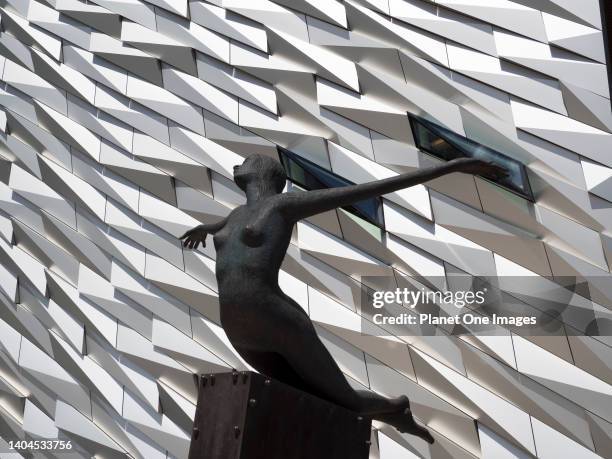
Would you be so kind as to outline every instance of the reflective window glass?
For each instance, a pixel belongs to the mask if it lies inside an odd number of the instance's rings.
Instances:
[[[279,156],[284,167],[289,180],[307,190],[311,190],[340,187],[354,184],[352,182],[334,173],[283,148],[278,147]],[[346,210],[363,219],[380,227],[384,227],[384,222],[382,208],[382,200],[379,198],[374,198],[361,201],[353,205],[345,207]]]
[[[509,173],[508,177],[493,182],[533,202],[533,198],[526,171],[525,166],[519,162],[501,153],[455,133],[439,125],[415,116],[411,115],[410,120],[416,144],[418,148],[430,154],[446,161],[463,157],[473,157],[493,162],[507,169]]]

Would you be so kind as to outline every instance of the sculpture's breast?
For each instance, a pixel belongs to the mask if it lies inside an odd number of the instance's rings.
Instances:
[[[230,213],[228,220],[224,227],[214,235],[213,240],[215,247],[217,251],[221,248],[226,245],[228,241],[232,238],[237,228],[240,228],[244,226],[244,222],[245,212],[244,206],[239,206]]]
[[[225,245],[230,236],[230,231],[225,228],[215,234],[213,238],[213,241],[215,248],[217,251]]]

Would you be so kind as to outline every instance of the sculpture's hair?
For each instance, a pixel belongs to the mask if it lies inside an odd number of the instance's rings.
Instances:
[[[270,187],[278,193],[281,193],[286,183],[287,177],[284,169],[280,162],[268,156],[256,154],[249,156],[241,166],[246,168],[245,172],[250,173],[261,179],[262,186],[266,187]]]

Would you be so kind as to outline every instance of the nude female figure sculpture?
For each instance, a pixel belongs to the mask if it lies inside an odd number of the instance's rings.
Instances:
[[[433,438],[426,429],[418,425],[413,418],[407,396],[387,398],[370,391],[353,390],[336,363],[319,338],[309,317],[296,302],[283,293],[278,284],[278,273],[290,242],[293,226],[300,220],[313,215],[406,188],[454,172],[462,172],[502,178],[507,175],[504,169],[491,163],[466,158],[458,159],[433,167],[385,179],[361,184],[327,189],[282,193],[286,180],[285,172],[280,163],[266,156],[251,155],[239,166],[234,166],[234,182],[246,193],[247,203],[236,208],[219,223],[199,225],[181,236],[184,246],[193,249],[204,244],[207,234],[213,234],[217,256],[216,265],[221,323],[230,341],[240,355],[260,373],[298,388],[368,417],[390,424],[400,431],[416,435],[431,443]]]

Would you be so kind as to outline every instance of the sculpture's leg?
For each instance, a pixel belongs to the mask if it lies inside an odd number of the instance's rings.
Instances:
[[[268,352],[256,351],[237,346],[236,349],[243,358],[247,361],[259,372],[265,375],[273,378],[306,392],[311,393],[325,399],[330,399],[324,394],[322,394],[312,388],[297,374],[282,355],[275,352]],[[408,433],[419,436],[430,443],[434,440],[426,429],[416,424],[409,410],[408,402],[406,408],[398,412],[394,405],[395,412],[384,414],[375,414],[374,418],[378,420],[394,426],[402,432]],[[356,393],[361,395],[360,390]]]
[[[374,417],[378,414],[404,412],[409,406],[408,398],[404,396],[396,398],[387,398],[370,391],[356,391],[349,384],[335,361],[319,338],[312,323],[306,314],[283,314],[284,311],[290,311],[295,307],[299,307],[293,300],[285,296],[276,296],[270,301],[274,301],[274,310],[283,316],[278,318],[278,324],[282,324],[284,336],[291,337],[276,346],[275,351],[280,354],[306,387],[308,391],[337,404],[362,414]]]
[[[312,332],[302,333],[293,346],[287,346],[282,352],[288,362],[307,386],[313,387],[318,395],[355,411],[396,427],[400,432],[409,433],[420,437],[429,443],[433,443],[434,439],[426,429],[416,423],[411,413],[408,398],[404,396],[393,399],[388,399],[370,391],[354,390],[349,384],[334,360],[316,334],[313,327]]]

